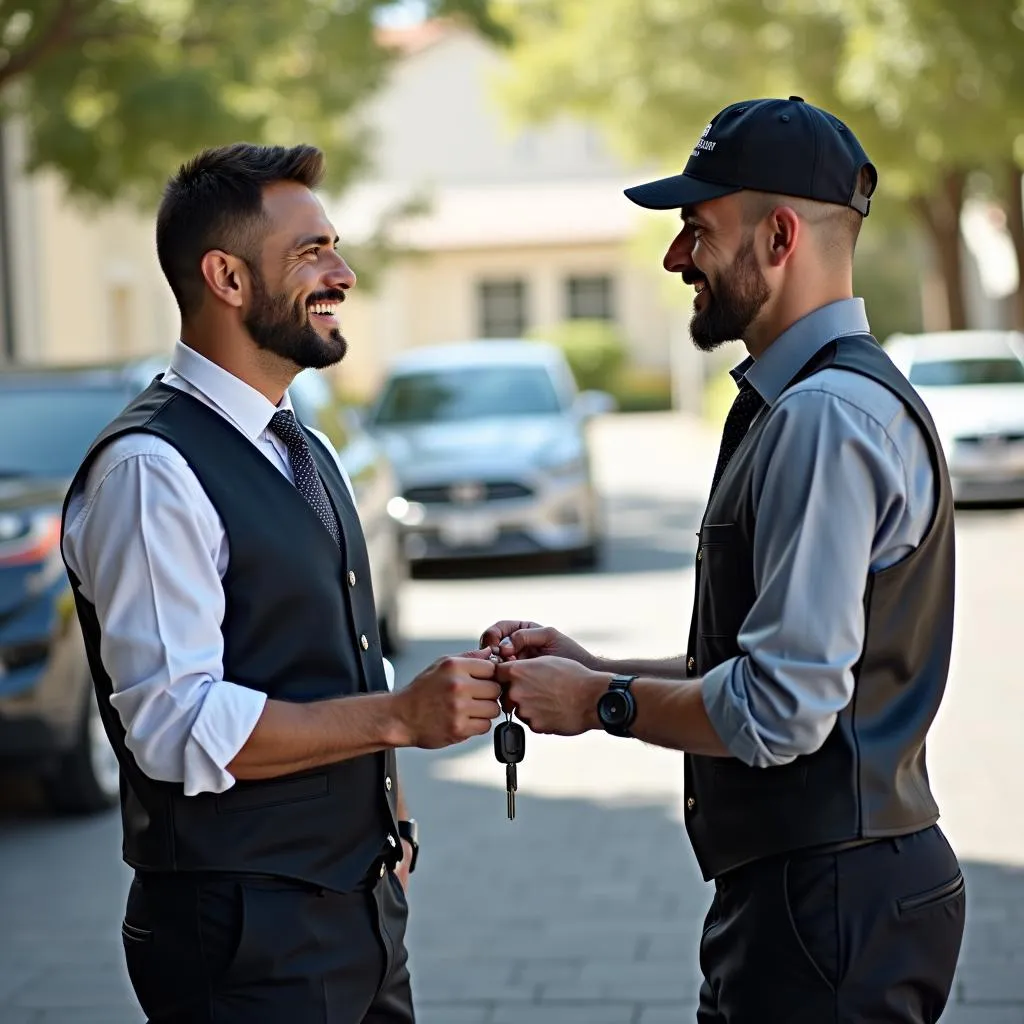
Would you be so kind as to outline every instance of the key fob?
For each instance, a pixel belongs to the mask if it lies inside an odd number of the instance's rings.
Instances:
[[[494,740],[495,756],[500,763],[513,764],[523,761],[525,754],[525,731],[522,726],[515,722],[507,721],[496,726],[494,733]]]

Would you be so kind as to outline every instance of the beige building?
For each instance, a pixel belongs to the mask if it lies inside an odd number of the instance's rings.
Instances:
[[[510,127],[492,96],[493,82],[503,67],[503,54],[472,32],[447,23],[435,22],[383,35],[401,54],[388,85],[365,109],[363,119],[376,138],[368,181],[325,203],[342,237],[343,250],[369,238],[390,209],[414,196],[427,201],[426,213],[396,222],[390,236],[405,254],[387,265],[374,290],[357,287],[342,313],[351,353],[337,373],[345,391],[366,395],[376,387],[390,356],[407,347],[480,337],[515,336],[575,317],[605,317],[620,326],[636,365],[667,370],[676,351],[686,398],[697,394],[702,368],[685,337],[685,304],[667,305],[675,291],[657,266],[656,247],[640,262],[631,250],[638,228],[658,216],[636,209],[621,191],[644,176],[612,159],[591,127],[564,118],[542,128]],[[167,351],[178,333],[178,313],[155,258],[154,212],[118,207],[93,210],[69,201],[56,175],[22,175],[23,145],[16,124],[5,129],[11,248],[11,324],[18,362],[80,362]],[[668,215],[661,215],[666,238],[674,231]]]
[[[685,327],[685,306],[670,308],[656,255],[641,264],[631,249],[645,215],[622,196],[623,187],[641,180],[644,172],[627,169],[606,151],[593,127],[564,118],[542,128],[521,129],[507,123],[493,95],[495,80],[503,69],[503,54],[471,31],[437,22],[385,35],[403,53],[388,85],[367,108],[364,121],[377,136],[372,180],[350,190],[329,208],[344,244],[365,240],[389,209],[415,197],[426,201],[426,213],[395,222],[390,237],[404,255],[389,264],[373,292],[356,290],[342,315],[353,348],[343,372],[353,390],[373,389],[390,356],[408,347],[485,337],[511,337],[580,317],[606,318],[619,325],[637,365],[668,370],[674,349],[686,368],[696,361],[689,344],[673,344]],[[698,372],[684,374],[698,385]],[[674,229],[665,221],[666,241]]]
[[[21,363],[76,363],[169,351],[178,331],[178,312],[155,257],[154,217],[130,207],[87,208],[68,199],[57,176],[49,172],[27,177],[20,171],[24,160],[22,136],[16,124],[4,127],[7,166],[10,260],[10,323],[14,340],[14,357]]]

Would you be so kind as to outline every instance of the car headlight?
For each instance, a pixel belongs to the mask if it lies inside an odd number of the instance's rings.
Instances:
[[[25,565],[45,561],[56,556],[59,561],[60,516],[51,512],[40,512],[25,516],[9,514],[0,516],[0,565]]]
[[[567,453],[563,451],[546,458],[541,463],[541,468],[545,474],[555,477],[564,477],[580,475],[586,471],[586,458],[582,453],[578,452]]]

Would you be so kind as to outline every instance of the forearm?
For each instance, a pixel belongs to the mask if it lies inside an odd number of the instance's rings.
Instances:
[[[673,658],[649,660],[618,660],[602,658],[596,658],[595,668],[599,671],[615,674],[640,676],[658,679],[680,679],[686,677],[686,656],[678,656]]]
[[[637,713],[630,731],[635,738],[650,744],[698,755],[727,757],[731,755],[710,721],[704,705],[701,680],[667,680],[640,676],[631,684],[631,691],[636,701]],[[596,709],[598,700],[607,687],[607,678],[599,678],[591,689],[589,704],[592,710],[588,725],[592,729],[601,728]]]
[[[387,748],[407,745],[408,739],[402,726],[395,695],[391,693],[375,693],[307,703],[297,703],[268,700],[254,730],[226,769],[237,779],[266,779],[371,754]]]

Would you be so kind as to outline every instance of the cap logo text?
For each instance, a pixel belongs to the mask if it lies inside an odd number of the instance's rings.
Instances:
[[[709,140],[707,137],[712,127],[710,122],[704,130],[700,138],[695,145],[694,156],[700,151],[712,152],[715,148],[718,142]]]

